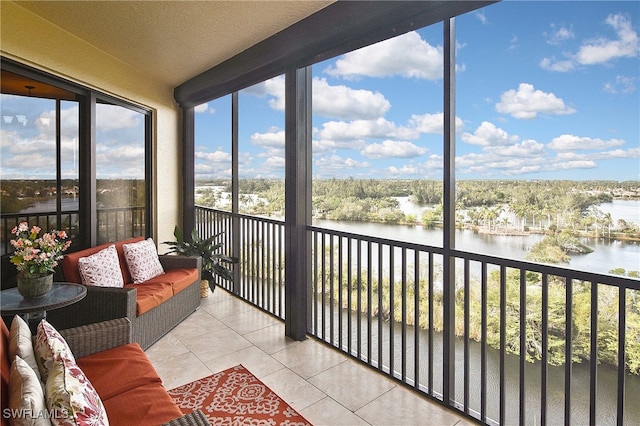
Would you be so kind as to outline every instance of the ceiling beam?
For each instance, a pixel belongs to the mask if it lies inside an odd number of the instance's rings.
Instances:
[[[338,1],[182,84],[174,88],[174,98],[184,108],[193,107],[284,73],[288,67],[304,67],[386,39],[394,37],[497,2],[497,0],[481,1]]]

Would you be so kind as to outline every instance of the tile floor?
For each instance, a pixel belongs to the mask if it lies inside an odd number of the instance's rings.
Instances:
[[[284,336],[284,323],[218,288],[213,295],[202,299],[201,308],[146,351],[162,379],[166,388],[170,389],[236,365],[242,364],[314,425],[472,425],[472,422],[424,398],[319,342],[311,338],[299,343]]]

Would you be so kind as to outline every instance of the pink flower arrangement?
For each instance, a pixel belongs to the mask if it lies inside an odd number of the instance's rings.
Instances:
[[[40,275],[54,273],[59,260],[63,257],[62,252],[68,249],[72,241],[62,241],[68,238],[65,231],[53,231],[43,234],[40,238],[38,235],[42,228],[33,225],[30,230],[27,222],[23,222],[12,229],[11,233],[16,235],[17,239],[9,241],[16,251],[10,256],[10,261],[15,265],[19,274],[23,276]]]

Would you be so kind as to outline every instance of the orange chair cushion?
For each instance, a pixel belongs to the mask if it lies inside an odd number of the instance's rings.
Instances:
[[[128,288],[135,288],[137,291],[136,301],[137,311],[137,317],[160,305],[173,296],[173,289],[171,284],[163,281],[164,282],[147,282],[139,284],[128,284],[123,287]]]
[[[163,386],[159,384],[148,384],[115,396],[106,400],[102,399],[111,426],[150,425],[160,425],[182,416],[183,414],[179,408],[168,394]]]
[[[172,286],[173,296],[186,288],[191,284],[198,279],[198,270],[195,268],[181,268],[168,270],[164,274],[146,281],[145,284],[150,283],[168,283]]]
[[[161,380],[148,358],[138,343],[131,343],[76,359],[77,364],[92,384],[102,399],[109,399],[117,395],[148,384],[159,384]]]
[[[137,343],[132,343],[77,359],[77,363],[99,394],[108,416],[111,425],[162,424],[184,415],[163,387],[161,380],[148,358]]]

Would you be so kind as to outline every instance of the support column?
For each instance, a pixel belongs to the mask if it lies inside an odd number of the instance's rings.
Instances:
[[[311,247],[306,228],[311,222],[311,67],[297,69],[289,69],[286,74],[285,97],[286,101],[285,120],[285,151],[286,165],[285,190],[285,335],[296,340],[302,340],[306,338],[307,327],[310,316],[308,289],[310,281],[310,271]]]
[[[89,92],[80,103],[80,112],[79,129],[80,135],[79,158],[79,192],[81,195],[79,201],[79,215],[80,219],[79,228],[79,235],[82,241],[76,246],[81,248],[97,246],[97,199],[96,176],[96,100],[95,93]]]
[[[194,163],[195,153],[195,130],[194,107],[183,108],[183,147],[182,166],[183,174],[182,178],[183,186],[183,216],[182,231],[186,238],[190,238],[191,233],[195,226],[195,167]]]
[[[451,253],[455,248],[455,17],[444,21],[444,71],[444,111],[443,194],[443,219],[444,223],[443,236],[443,246],[444,250],[443,263],[443,393],[443,402],[448,405],[452,405],[455,397],[455,260]]]
[[[231,94],[231,125],[232,133],[231,147],[232,157],[232,211],[234,214],[232,217],[232,256],[239,259],[241,254],[240,251],[240,234],[241,234],[239,217],[235,214],[239,213],[239,95],[237,91]],[[241,278],[240,273],[241,267],[234,267],[233,294],[240,295],[240,282]]]

